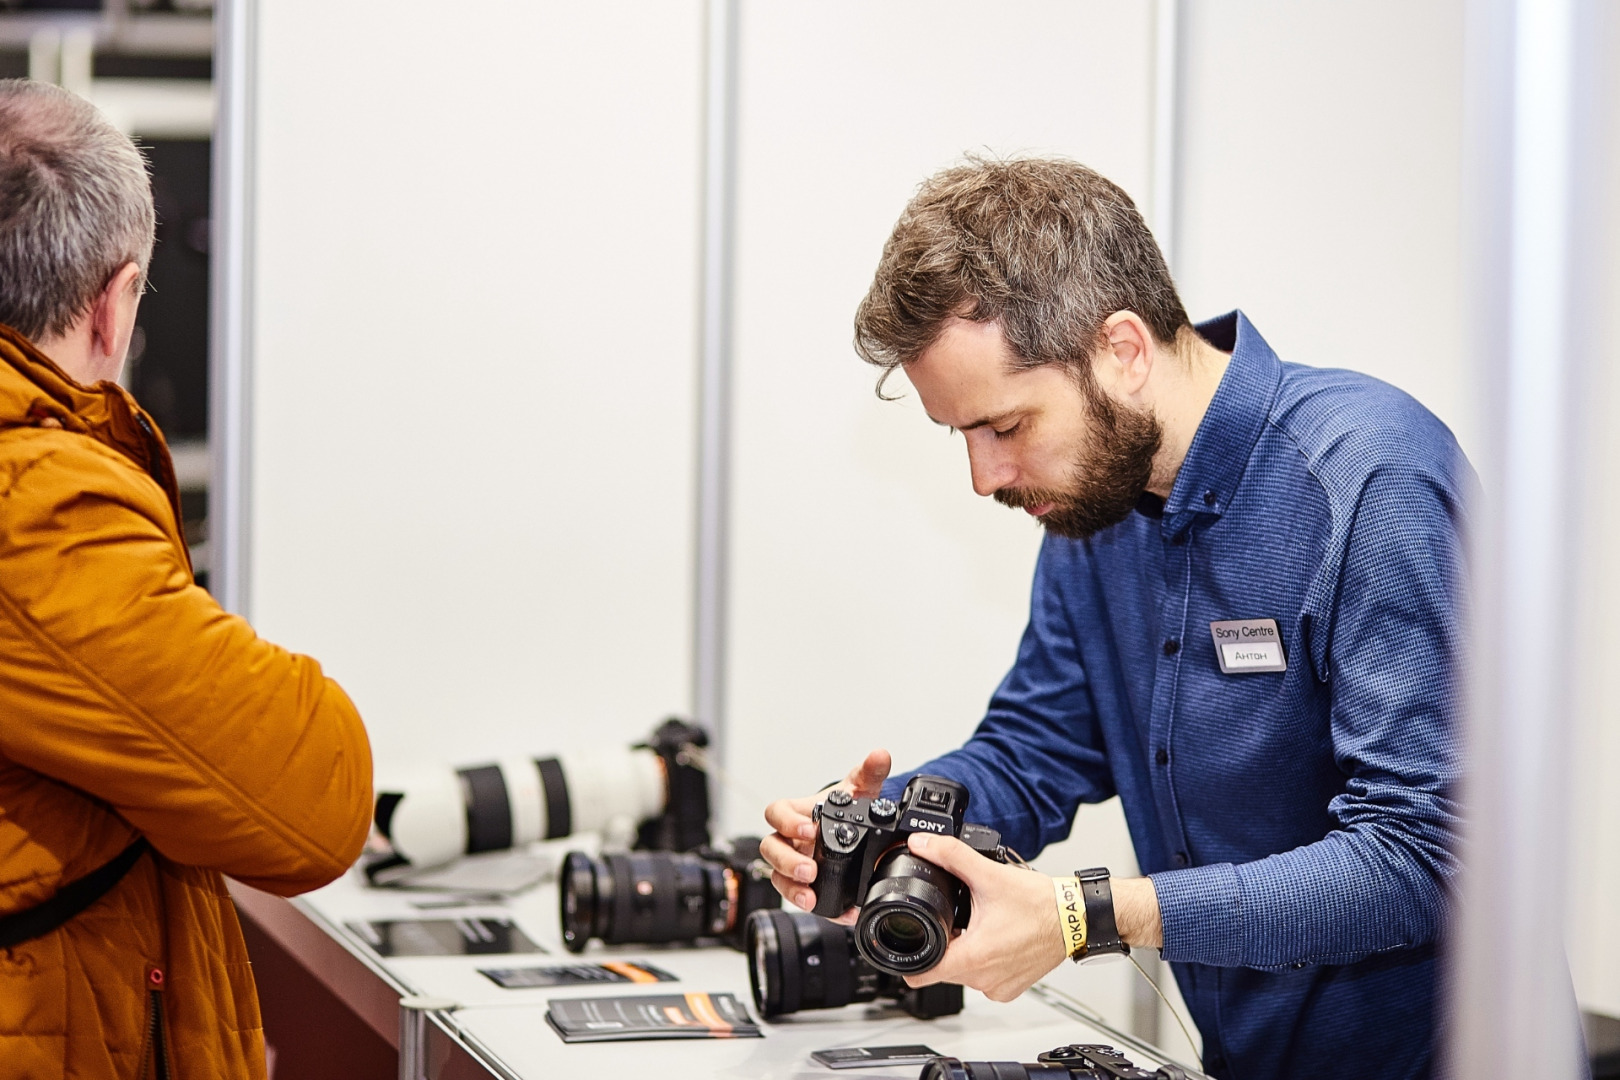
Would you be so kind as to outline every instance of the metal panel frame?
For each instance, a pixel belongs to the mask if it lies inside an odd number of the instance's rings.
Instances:
[[[733,317],[739,0],[708,0],[706,7],[706,65],[701,295],[700,302],[698,472],[696,518],[693,680],[693,717],[710,730],[712,756],[723,768],[725,761],[725,688],[729,562],[730,459],[732,424]]]
[[[254,59],[257,0],[220,0],[216,13],[215,85],[218,98],[213,149],[209,436],[212,462],[210,489],[210,587],[225,609],[245,616],[250,613],[250,553],[253,290]]]

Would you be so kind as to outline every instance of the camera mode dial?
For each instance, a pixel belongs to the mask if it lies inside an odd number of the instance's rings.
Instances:
[[[836,807],[847,807],[854,801],[852,796],[848,791],[835,788],[826,795],[825,800],[827,804]]]
[[[869,805],[868,813],[871,821],[875,824],[886,827],[893,824],[898,815],[898,805],[893,801],[886,798],[878,798]]]

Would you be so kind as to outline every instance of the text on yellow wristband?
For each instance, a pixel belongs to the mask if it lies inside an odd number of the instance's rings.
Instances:
[[[1075,876],[1053,879],[1054,890],[1059,918],[1060,930],[1063,936],[1066,955],[1072,958],[1084,952],[1087,944],[1087,927],[1084,902],[1080,884]]]

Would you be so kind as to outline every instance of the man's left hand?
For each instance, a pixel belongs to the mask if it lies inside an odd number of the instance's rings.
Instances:
[[[970,925],[950,943],[940,964],[926,972],[906,977],[907,985],[918,987],[941,982],[958,983],[980,991],[995,1002],[1011,1001],[1060,964],[1067,956],[1058,917],[1052,878],[1034,871],[999,863],[985,857],[954,837],[913,833],[908,840],[911,852],[954,874],[972,891]]]

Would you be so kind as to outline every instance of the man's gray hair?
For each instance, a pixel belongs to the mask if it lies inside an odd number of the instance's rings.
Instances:
[[[118,271],[131,261],[140,268],[143,288],[155,238],[155,210],[146,161],[131,139],[112,126],[88,101],[53,85],[23,80],[0,80],[0,320],[33,341],[66,333],[88,309]]]

